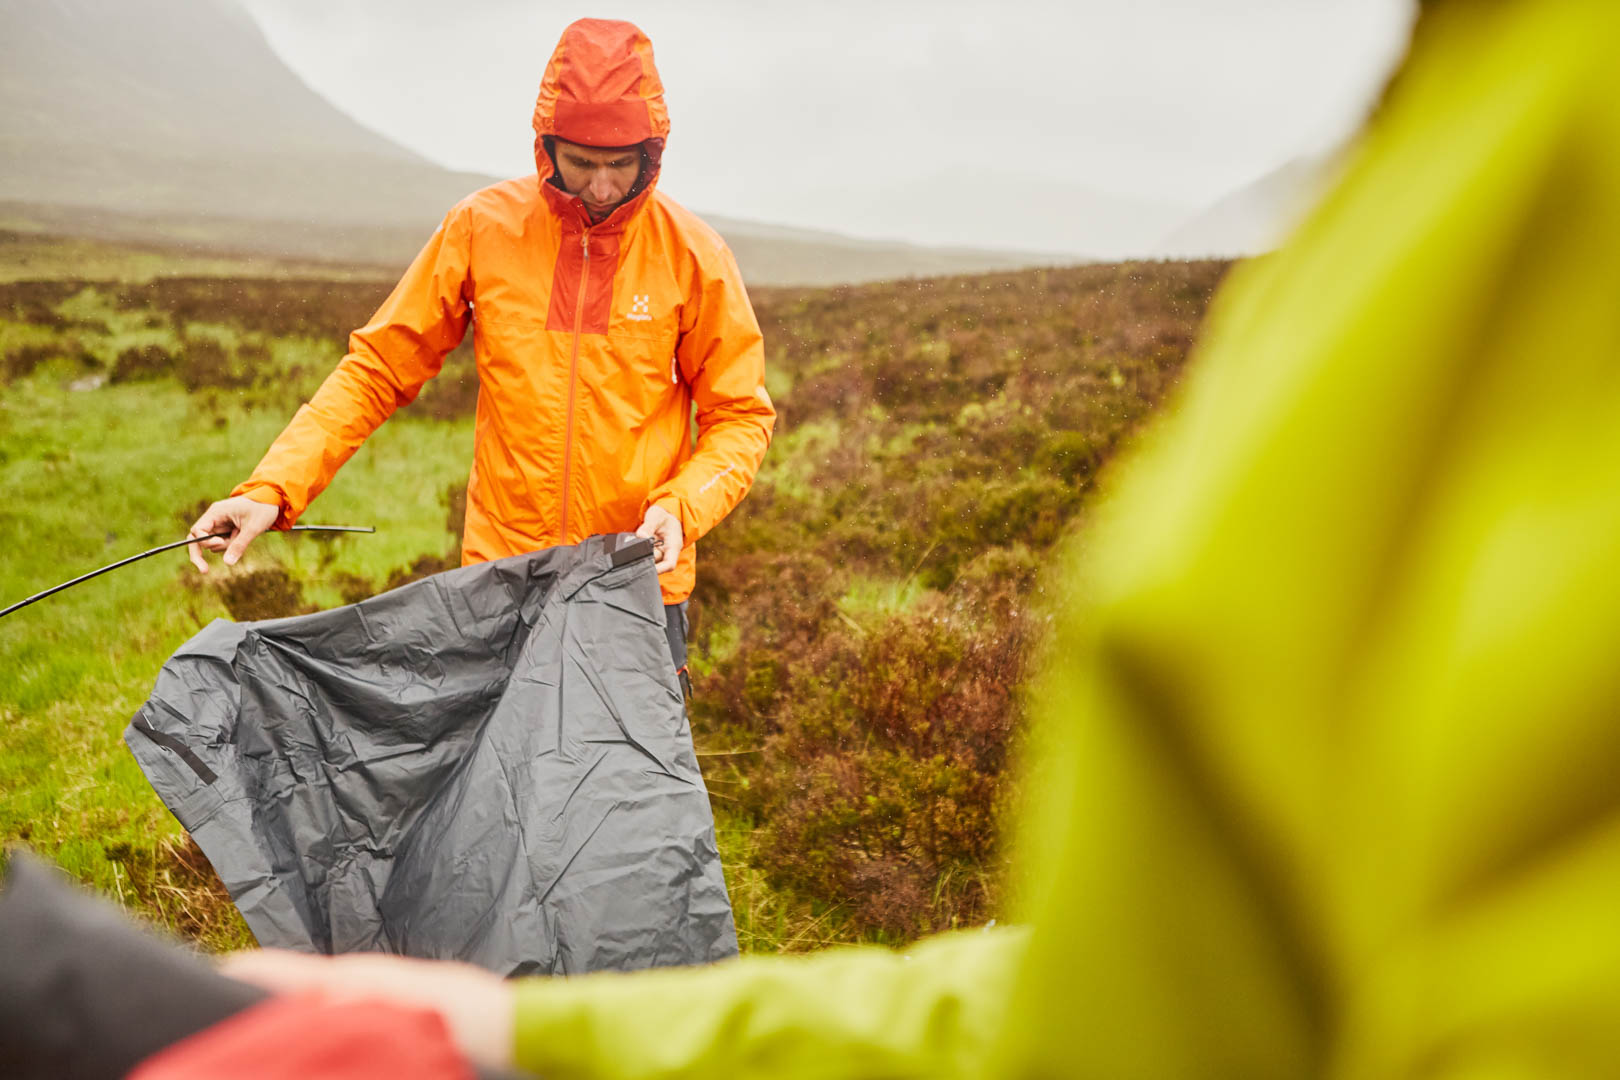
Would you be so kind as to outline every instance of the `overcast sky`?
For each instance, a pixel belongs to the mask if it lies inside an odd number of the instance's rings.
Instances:
[[[587,16],[630,19],[649,33],[664,81],[672,127],[661,188],[699,212],[915,242],[1105,255],[1141,253],[1195,211],[1296,158],[1329,151],[1354,131],[1405,45],[1412,0],[1024,0],[893,2],[882,0],[691,0],[598,5],[540,0],[465,0],[455,9],[440,0],[243,0],[283,59],[314,88],[362,123],[449,167],[507,176],[533,171],[530,119],[543,64],[568,21]]]

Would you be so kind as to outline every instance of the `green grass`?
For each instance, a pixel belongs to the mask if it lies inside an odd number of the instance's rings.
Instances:
[[[178,828],[121,744],[121,732],[148,692],[163,661],[206,622],[229,614],[211,584],[267,564],[285,565],[317,604],[341,602],[331,578],[344,573],[379,582],[426,551],[443,552],[452,542],[440,493],[464,479],[471,446],[471,422],[444,423],[401,416],[383,428],[342,472],[309,520],[375,525],[378,533],[320,542],[303,535],[268,534],[234,572],[217,565],[205,584],[179,551],[159,555],[58,594],[0,620],[0,837],[23,841],[105,894],[151,916],[165,915],[130,879],[173,870]],[[287,419],[287,412],[249,407],[224,396],[189,395],[172,380],[100,387],[87,393],[64,389],[62,371],[46,368],[6,386],[0,398],[0,548],[0,600],[7,604],[120,558],[182,537],[199,500],[223,497],[251,468]],[[202,940],[209,948],[246,944],[240,920],[214,918]]]
[[[881,579],[855,578],[838,600],[838,609],[842,617],[860,632],[865,633],[865,624],[871,621],[880,621],[912,611],[929,592],[914,575],[903,579],[885,578]]]

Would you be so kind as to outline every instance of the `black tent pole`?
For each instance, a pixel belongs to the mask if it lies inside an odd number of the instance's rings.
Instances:
[[[48,589],[0,610],[1,618],[63,590],[129,564],[166,551],[211,539],[231,537],[232,533],[216,533],[205,536],[191,538],[163,545],[113,563]],[[366,526],[293,525],[292,531],[346,532],[375,533],[374,527]]]

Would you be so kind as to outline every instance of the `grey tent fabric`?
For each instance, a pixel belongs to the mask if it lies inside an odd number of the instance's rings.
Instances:
[[[665,634],[665,619],[649,542],[621,534],[448,571],[350,606],[305,616],[239,624],[216,620],[172,656],[124,736],[145,774],[218,871],[260,944],[321,952],[378,951],[472,962],[498,972],[567,974],[708,962],[736,955],[736,940],[709,808]]]

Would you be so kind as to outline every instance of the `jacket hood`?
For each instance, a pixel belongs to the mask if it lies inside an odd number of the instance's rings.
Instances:
[[[646,152],[645,172],[636,192],[652,187],[669,127],[662,83],[655,66],[651,42],[643,32],[630,22],[582,18],[565,28],[543,75],[533,118],[536,163],[542,183],[555,173],[555,164],[546,142],[549,136],[592,147],[620,147],[640,144]]]

